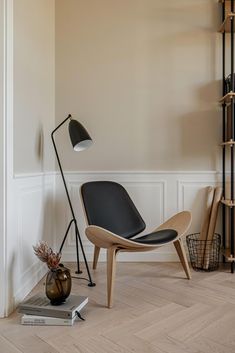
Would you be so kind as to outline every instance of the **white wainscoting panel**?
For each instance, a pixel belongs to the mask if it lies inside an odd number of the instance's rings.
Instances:
[[[87,259],[91,262],[93,254],[93,246],[86,237],[84,232],[86,225],[80,198],[80,187],[84,182],[98,180],[111,180],[121,183],[127,190],[145,221],[147,226],[144,233],[151,231],[174,214],[183,210],[192,210],[193,218],[192,226],[189,232],[195,232],[200,230],[200,226],[203,213],[203,208],[205,201],[205,187],[209,185],[214,186],[220,184],[220,175],[215,172],[166,172],[69,172],[65,173],[66,178],[72,201],[77,218],[80,231]],[[61,176],[58,174],[56,178],[56,240],[57,248],[59,248],[64,234],[71,217],[63,185],[61,181]],[[179,261],[173,246],[166,246],[152,252],[134,253],[123,253],[119,254],[119,261]],[[63,251],[63,261],[76,261],[74,231],[71,231],[65,244]],[[105,261],[105,253],[101,251],[100,261]],[[80,253],[81,261],[82,257]]]
[[[8,278],[9,280],[7,313],[11,312],[15,307],[31,290],[45,274],[47,270],[46,265],[39,261],[34,254],[32,246],[36,244],[39,240],[44,240],[53,245],[54,237],[54,196],[55,174],[50,174],[19,175],[15,176],[13,181],[15,202],[14,219],[12,219],[11,238],[8,242]]]

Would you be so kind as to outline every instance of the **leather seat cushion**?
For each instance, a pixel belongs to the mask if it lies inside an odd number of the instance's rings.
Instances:
[[[171,229],[165,229],[163,230],[157,231],[140,237],[135,239],[130,239],[132,240],[139,243],[146,244],[161,244],[166,243],[172,241],[176,238],[178,234],[175,230]]]

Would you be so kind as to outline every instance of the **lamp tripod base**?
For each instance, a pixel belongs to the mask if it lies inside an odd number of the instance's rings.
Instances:
[[[90,287],[95,287],[96,285],[97,284],[93,282],[89,282],[88,285]]]
[[[77,222],[75,218],[73,218],[70,222],[67,229],[64,237],[60,247],[59,253],[61,253],[65,242],[72,224],[73,222],[75,226],[76,250],[77,260],[77,270],[74,272],[77,274],[81,274],[84,272],[80,270],[79,253],[78,248],[78,244],[79,242],[80,246],[83,256],[85,263],[88,276],[89,279],[85,278],[73,277],[79,279],[84,279],[88,281],[89,282],[88,285],[89,287],[93,287],[97,285],[92,281],[92,280],[85,254],[83,246],[78,229],[77,224]]]
[[[78,270],[74,272],[77,274],[82,274],[84,272],[80,270]]]

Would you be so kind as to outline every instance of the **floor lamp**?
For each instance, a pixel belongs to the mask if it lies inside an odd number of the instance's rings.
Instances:
[[[74,224],[75,230],[76,247],[77,263],[77,269],[76,273],[81,273],[79,259],[78,242],[79,242],[85,263],[87,272],[89,278],[89,282],[88,286],[95,286],[95,284],[92,280],[83,246],[78,228],[76,219],[71,200],[69,194],[64,175],[58,153],[54,138],[54,134],[65,122],[69,120],[69,133],[72,145],[75,151],[79,152],[87,148],[92,144],[92,140],[85,128],[77,121],[72,118],[71,114],[69,114],[66,119],[65,119],[52,131],[51,136],[57,160],[61,174],[66,193],[68,201],[72,216],[72,218],[67,228],[65,235],[61,244],[59,252],[61,253],[68,234],[72,224]]]

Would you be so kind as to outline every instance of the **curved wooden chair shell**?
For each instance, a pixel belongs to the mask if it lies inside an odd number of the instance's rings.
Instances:
[[[117,253],[121,251],[130,252],[150,251],[171,243],[173,243],[185,272],[187,278],[190,279],[191,277],[190,271],[184,247],[181,238],[187,231],[191,223],[191,213],[188,211],[183,211],[173,216],[154,230],[149,236],[158,232],[166,230],[173,230],[177,232],[177,236],[171,241],[162,242],[159,244],[139,243],[138,240],[126,238],[117,234],[98,225],[94,225],[90,224],[85,231],[86,235],[91,242],[95,245],[93,265],[93,269],[96,269],[99,255],[101,247],[107,249],[107,285],[108,307],[111,308],[113,304],[113,298],[116,264],[116,259]],[[84,209],[88,224],[90,223],[91,219],[86,201],[86,196],[82,189],[83,185],[81,189],[81,194],[84,205]],[[87,185],[92,183],[86,183],[85,186]],[[100,182],[92,182],[96,184]],[[111,183],[109,182],[101,182],[104,183]]]

